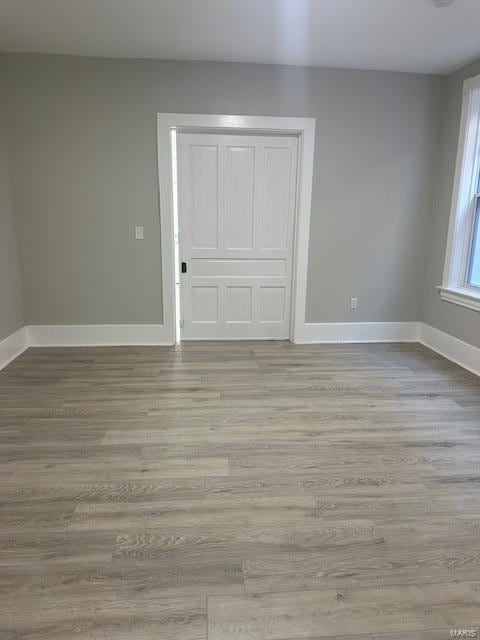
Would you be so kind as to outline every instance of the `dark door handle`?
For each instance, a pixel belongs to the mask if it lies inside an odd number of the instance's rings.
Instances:
[[[182,262],[181,265],[181,272],[183,273],[187,273],[187,264],[186,262]]]

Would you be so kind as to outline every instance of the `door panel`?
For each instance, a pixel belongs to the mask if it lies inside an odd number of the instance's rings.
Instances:
[[[259,291],[259,319],[261,323],[266,323],[270,322],[275,323],[282,323],[286,320],[285,297],[285,288],[280,286],[260,286]]]
[[[194,285],[192,288],[192,321],[198,323],[218,323],[219,318],[218,305],[218,288],[215,286],[200,286]]]
[[[210,276],[213,277],[233,277],[240,273],[244,276],[260,277],[279,276],[287,276],[288,261],[284,259],[222,259],[192,259],[190,268],[192,277]]]
[[[179,133],[177,144],[180,246],[181,260],[187,263],[187,273],[181,275],[182,339],[285,339],[289,337],[294,225],[297,171],[297,138],[284,136],[197,134]]]
[[[292,205],[290,193],[292,162],[292,150],[283,148],[266,148],[264,159],[265,164],[264,179],[264,207],[260,213],[261,219],[261,248],[266,249],[270,248],[287,249],[289,240],[289,224],[291,216]]]
[[[254,199],[255,177],[255,147],[227,147],[226,186],[226,224],[224,228],[226,249],[253,249],[254,243]]]
[[[226,323],[234,323],[245,322],[249,323],[253,322],[252,287],[236,286],[227,285],[226,290],[226,296],[225,319]]]
[[[190,150],[191,156],[191,200],[190,204],[191,210],[190,222],[192,233],[191,240],[193,248],[218,248],[218,220],[219,216],[218,207],[218,147],[212,146],[192,145]]]

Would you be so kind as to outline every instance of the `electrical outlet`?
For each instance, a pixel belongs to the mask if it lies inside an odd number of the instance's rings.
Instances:
[[[356,310],[358,307],[358,298],[351,298],[351,300],[350,305],[352,310]]]
[[[142,226],[135,226],[135,239],[138,240],[143,240],[144,238],[144,227]]]

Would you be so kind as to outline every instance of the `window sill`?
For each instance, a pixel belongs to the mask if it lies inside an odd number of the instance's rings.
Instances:
[[[465,289],[453,289],[440,286],[438,288],[440,292],[440,296],[442,300],[452,303],[478,311],[480,311],[480,291],[478,295],[473,291]]]

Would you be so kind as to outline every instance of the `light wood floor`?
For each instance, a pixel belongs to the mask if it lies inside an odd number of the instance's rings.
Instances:
[[[442,640],[450,637],[450,628],[471,629],[480,627],[480,380],[417,345],[294,346],[288,343],[197,343],[175,348],[30,349],[0,374],[0,640],[125,640],[292,640],[348,637],[352,640]]]

